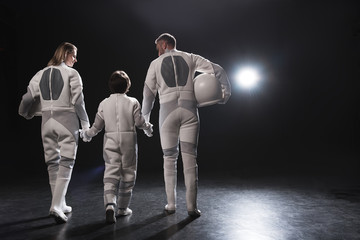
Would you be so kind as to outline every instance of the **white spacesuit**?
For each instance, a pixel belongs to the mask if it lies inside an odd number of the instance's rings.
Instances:
[[[151,135],[152,127],[151,123],[145,123],[145,119],[141,114],[141,106],[137,99],[128,96],[124,93],[112,93],[109,97],[103,100],[99,105],[95,120],[91,128],[86,131],[82,135],[84,141],[88,141],[95,136],[105,127],[103,143],[103,156],[105,163],[104,180],[104,201],[105,207],[112,205],[118,208],[118,215],[127,215],[126,211],[131,212],[128,208],[132,197],[132,191],[135,184],[137,167],[137,138],[136,127],[140,129],[150,130],[149,135]]]
[[[64,62],[57,66],[49,66],[39,71],[31,80],[28,85],[27,92],[23,96],[19,108],[19,114],[27,119],[31,119],[35,115],[42,115],[41,133],[43,144],[45,160],[48,167],[49,181],[52,193],[52,201],[49,214],[55,216],[55,220],[62,222],[66,222],[67,218],[64,213],[72,212],[72,208],[66,205],[65,197],[75,161],[78,145],[79,119],[84,130],[90,127],[83,96],[83,87],[82,80],[78,72],[74,69],[67,66]],[[35,112],[40,109],[42,112]]]
[[[190,216],[199,216],[200,212],[197,208],[197,184],[198,180],[197,151],[199,128],[199,118],[193,83],[195,72],[200,72],[214,74],[216,78],[221,84],[223,95],[223,99],[220,103],[226,103],[231,94],[230,84],[226,74],[223,68],[198,55],[192,54],[174,49],[168,49],[150,64],[145,81],[143,95],[142,111],[146,121],[149,121],[156,95],[159,93],[160,110],[159,117],[159,125],[161,145],[163,150],[164,166],[164,177],[167,200],[166,211],[171,213],[175,212],[176,206],[177,162],[180,147],[183,164],[184,178],[186,189],[186,198],[187,210]]]

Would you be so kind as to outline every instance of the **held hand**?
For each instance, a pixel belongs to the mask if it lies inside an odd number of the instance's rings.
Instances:
[[[89,129],[83,130],[85,129],[79,129],[80,135],[80,136],[84,142],[89,142],[93,139],[86,134],[86,133],[88,130]]]
[[[148,127],[147,129],[144,129],[144,133],[149,137],[150,137],[154,136],[152,135],[153,131],[153,125],[151,123],[147,123]]]
[[[27,115],[23,117],[27,120],[28,120],[32,119],[34,116],[35,115]]]

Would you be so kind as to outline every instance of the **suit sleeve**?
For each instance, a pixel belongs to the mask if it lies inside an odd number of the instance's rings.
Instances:
[[[146,130],[149,129],[149,125],[148,122],[146,122],[144,117],[143,116],[141,112],[141,107],[140,103],[136,100],[135,99],[134,110],[134,115],[135,125],[137,128]]]
[[[152,62],[149,67],[146,77],[144,85],[143,94],[142,111],[142,115],[143,115],[146,122],[150,122],[150,116],[155,100],[157,92],[157,87],[156,74],[155,69],[154,62]]]
[[[40,98],[40,94],[39,83],[41,79],[42,73],[44,71],[38,71],[33,77],[30,81],[28,87],[27,86],[27,91],[22,97],[22,99],[20,103],[18,111],[19,115],[23,116],[24,118],[29,119],[33,118],[34,115],[41,115],[40,110],[41,112],[41,107],[39,99]]]
[[[86,129],[90,127],[89,119],[86,111],[84,98],[83,91],[83,87],[82,80],[80,76],[76,70],[74,70],[70,75],[71,97],[71,103],[74,105],[76,113],[80,120],[82,128]]]
[[[98,109],[98,110],[95,116],[94,122],[92,126],[86,133],[91,138],[97,135],[105,126],[105,124],[103,112],[102,103],[100,103]]]

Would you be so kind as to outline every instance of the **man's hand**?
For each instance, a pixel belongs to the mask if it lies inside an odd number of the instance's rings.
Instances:
[[[87,135],[87,131],[90,129],[84,129],[86,130],[82,129],[79,129],[80,135],[80,136],[84,142],[89,142],[93,139]]]
[[[153,125],[151,123],[147,122],[146,125],[147,123],[147,127],[148,128],[144,129],[144,133],[149,137],[150,137],[154,136],[152,135],[153,131]]]

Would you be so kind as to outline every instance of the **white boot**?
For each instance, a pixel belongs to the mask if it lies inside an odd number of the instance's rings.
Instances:
[[[167,204],[165,207],[165,212],[169,213],[170,214],[174,213],[176,209],[176,197],[177,177],[177,160],[178,154],[176,153],[170,156],[164,156],[164,164],[163,166],[164,170],[164,174],[165,190],[167,198]]]
[[[65,214],[73,212],[72,211],[72,207],[67,205],[66,204],[65,197],[64,200],[62,204],[62,210]]]
[[[186,190],[186,201],[188,214],[193,217],[199,217],[201,214],[200,210],[197,209],[197,201],[198,179],[198,167],[196,163],[196,159],[193,156],[184,154],[183,158],[184,168],[184,178]]]
[[[197,172],[197,167],[193,167],[195,168],[185,169],[184,172],[184,178],[186,190],[186,199],[187,209],[189,212],[197,209],[197,189],[198,185]]]
[[[132,210],[129,208],[119,208],[117,212],[117,215],[122,216],[126,216],[132,214]]]
[[[166,190],[167,201],[167,205],[165,206],[165,210],[168,214],[172,214],[175,213],[176,209],[176,194],[177,176],[177,172],[169,171],[165,169],[164,168],[165,192]]]
[[[174,207],[170,207],[168,203],[166,206],[165,204],[165,208],[164,208],[166,213],[168,214],[172,214],[176,212],[176,206]]]
[[[54,208],[50,210],[49,215],[55,219],[56,223],[60,224],[62,223],[66,223],[68,219],[66,215],[60,210]]]
[[[56,181],[58,173],[58,168],[48,168],[49,179],[49,183],[51,190],[52,196],[54,195],[54,191],[56,183]],[[65,214],[73,212],[72,211],[72,207],[67,205],[66,204],[65,197],[64,200],[61,206],[61,209]]]
[[[53,194],[51,207],[50,210],[50,215],[56,219],[54,220],[58,223],[63,223],[67,221],[67,218],[63,211],[65,199],[65,194],[66,196],[68,186],[71,178],[72,168],[68,168],[61,166],[60,165]]]
[[[107,205],[106,210],[106,222],[109,223],[114,223],[116,222],[115,211],[114,206],[112,204],[108,204],[110,205]]]
[[[194,218],[200,217],[201,215],[201,211],[197,209],[190,211],[188,211],[188,215]]]

